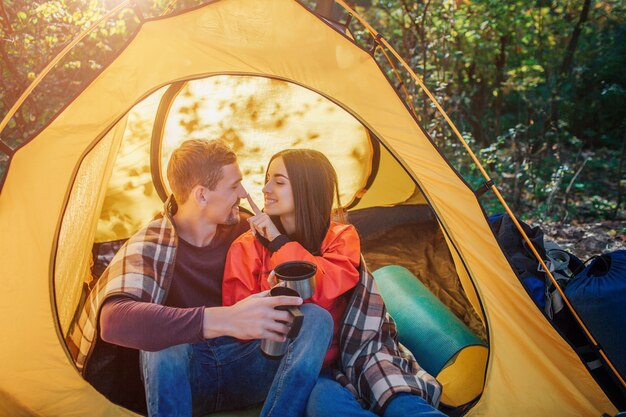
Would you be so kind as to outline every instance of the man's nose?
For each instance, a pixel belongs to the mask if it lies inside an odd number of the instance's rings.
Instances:
[[[243,199],[247,197],[247,190],[242,186],[244,185],[240,185],[238,189],[238,197],[239,199]]]

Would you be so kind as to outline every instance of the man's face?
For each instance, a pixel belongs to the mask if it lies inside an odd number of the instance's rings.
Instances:
[[[242,184],[242,175],[237,162],[222,167],[223,178],[217,184],[214,190],[207,190],[207,203],[205,209],[207,219],[213,223],[230,225],[239,223],[239,205],[240,199],[245,198],[247,193]]]

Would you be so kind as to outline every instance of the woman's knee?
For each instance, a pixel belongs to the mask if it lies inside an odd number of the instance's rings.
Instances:
[[[320,400],[323,402],[330,398],[334,397],[336,394],[335,390],[341,389],[341,385],[331,377],[326,375],[320,375],[311,393],[310,399]]]
[[[432,406],[423,398],[417,395],[409,393],[399,393],[392,399],[386,408],[383,417],[407,417],[411,416],[420,417],[447,417],[447,416]]]
[[[336,399],[337,389],[341,387],[337,382],[327,377],[320,376],[311,392],[307,405],[306,414],[307,417],[317,417],[330,415],[333,409],[328,406]]]
[[[306,417],[319,417],[352,416],[374,416],[362,408],[360,404],[350,391],[343,386],[329,375],[321,375],[312,391],[307,404]]]

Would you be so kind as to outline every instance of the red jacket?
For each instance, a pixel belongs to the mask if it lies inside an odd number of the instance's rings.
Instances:
[[[293,241],[286,244],[273,254],[254,237],[251,232],[246,232],[233,242],[227,256],[222,291],[223,305],[229,306],[252,294],[271,289],[267,279],[270,272],[280,263],[296,260],[303,260],[315,263],[317,267],[315,294],[307,302],[312,302],[331,312],[334,323],[334,334],[331,346],[325,358],[323,366],[327,367],[336,362],[339,357],[339,333],[341,321],[349,299],[341,296],[355,287],[359,279],[358,267],[360,260],[360,241],[354,226],[332,222],[321,246],[321,256],[314,256],[298,243]]]

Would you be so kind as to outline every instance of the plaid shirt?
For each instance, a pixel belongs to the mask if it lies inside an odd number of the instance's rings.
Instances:
[[[89,293],[79,317],[70,330],[66,339],[68,347],[78,369],[84,374],[85,365],[98,337],[98,322],[100,309],[107,298],[116,295],[123,294],[139,301],[162,304],[172,281],[175,257],[178,240],[170,215],[175,202],[169,198],[165,204],[166,209],[163,217],[153,221],[130,238],[118,251],[107,268]]]
[[[395,321],[388,315],[381,296],[371,275],[362,258],[361,267],[361,278],[354,290],[347,308],[340,333],[341,371],[334,370],[335,379],[351,391],[362,404],[380,415],[394,395],[401,392],[408,392],[419,395],[436,407],[439,403],[442,391],[441,385],[438,381],[419,366],[412,354],[397,341],[397,333]]]

